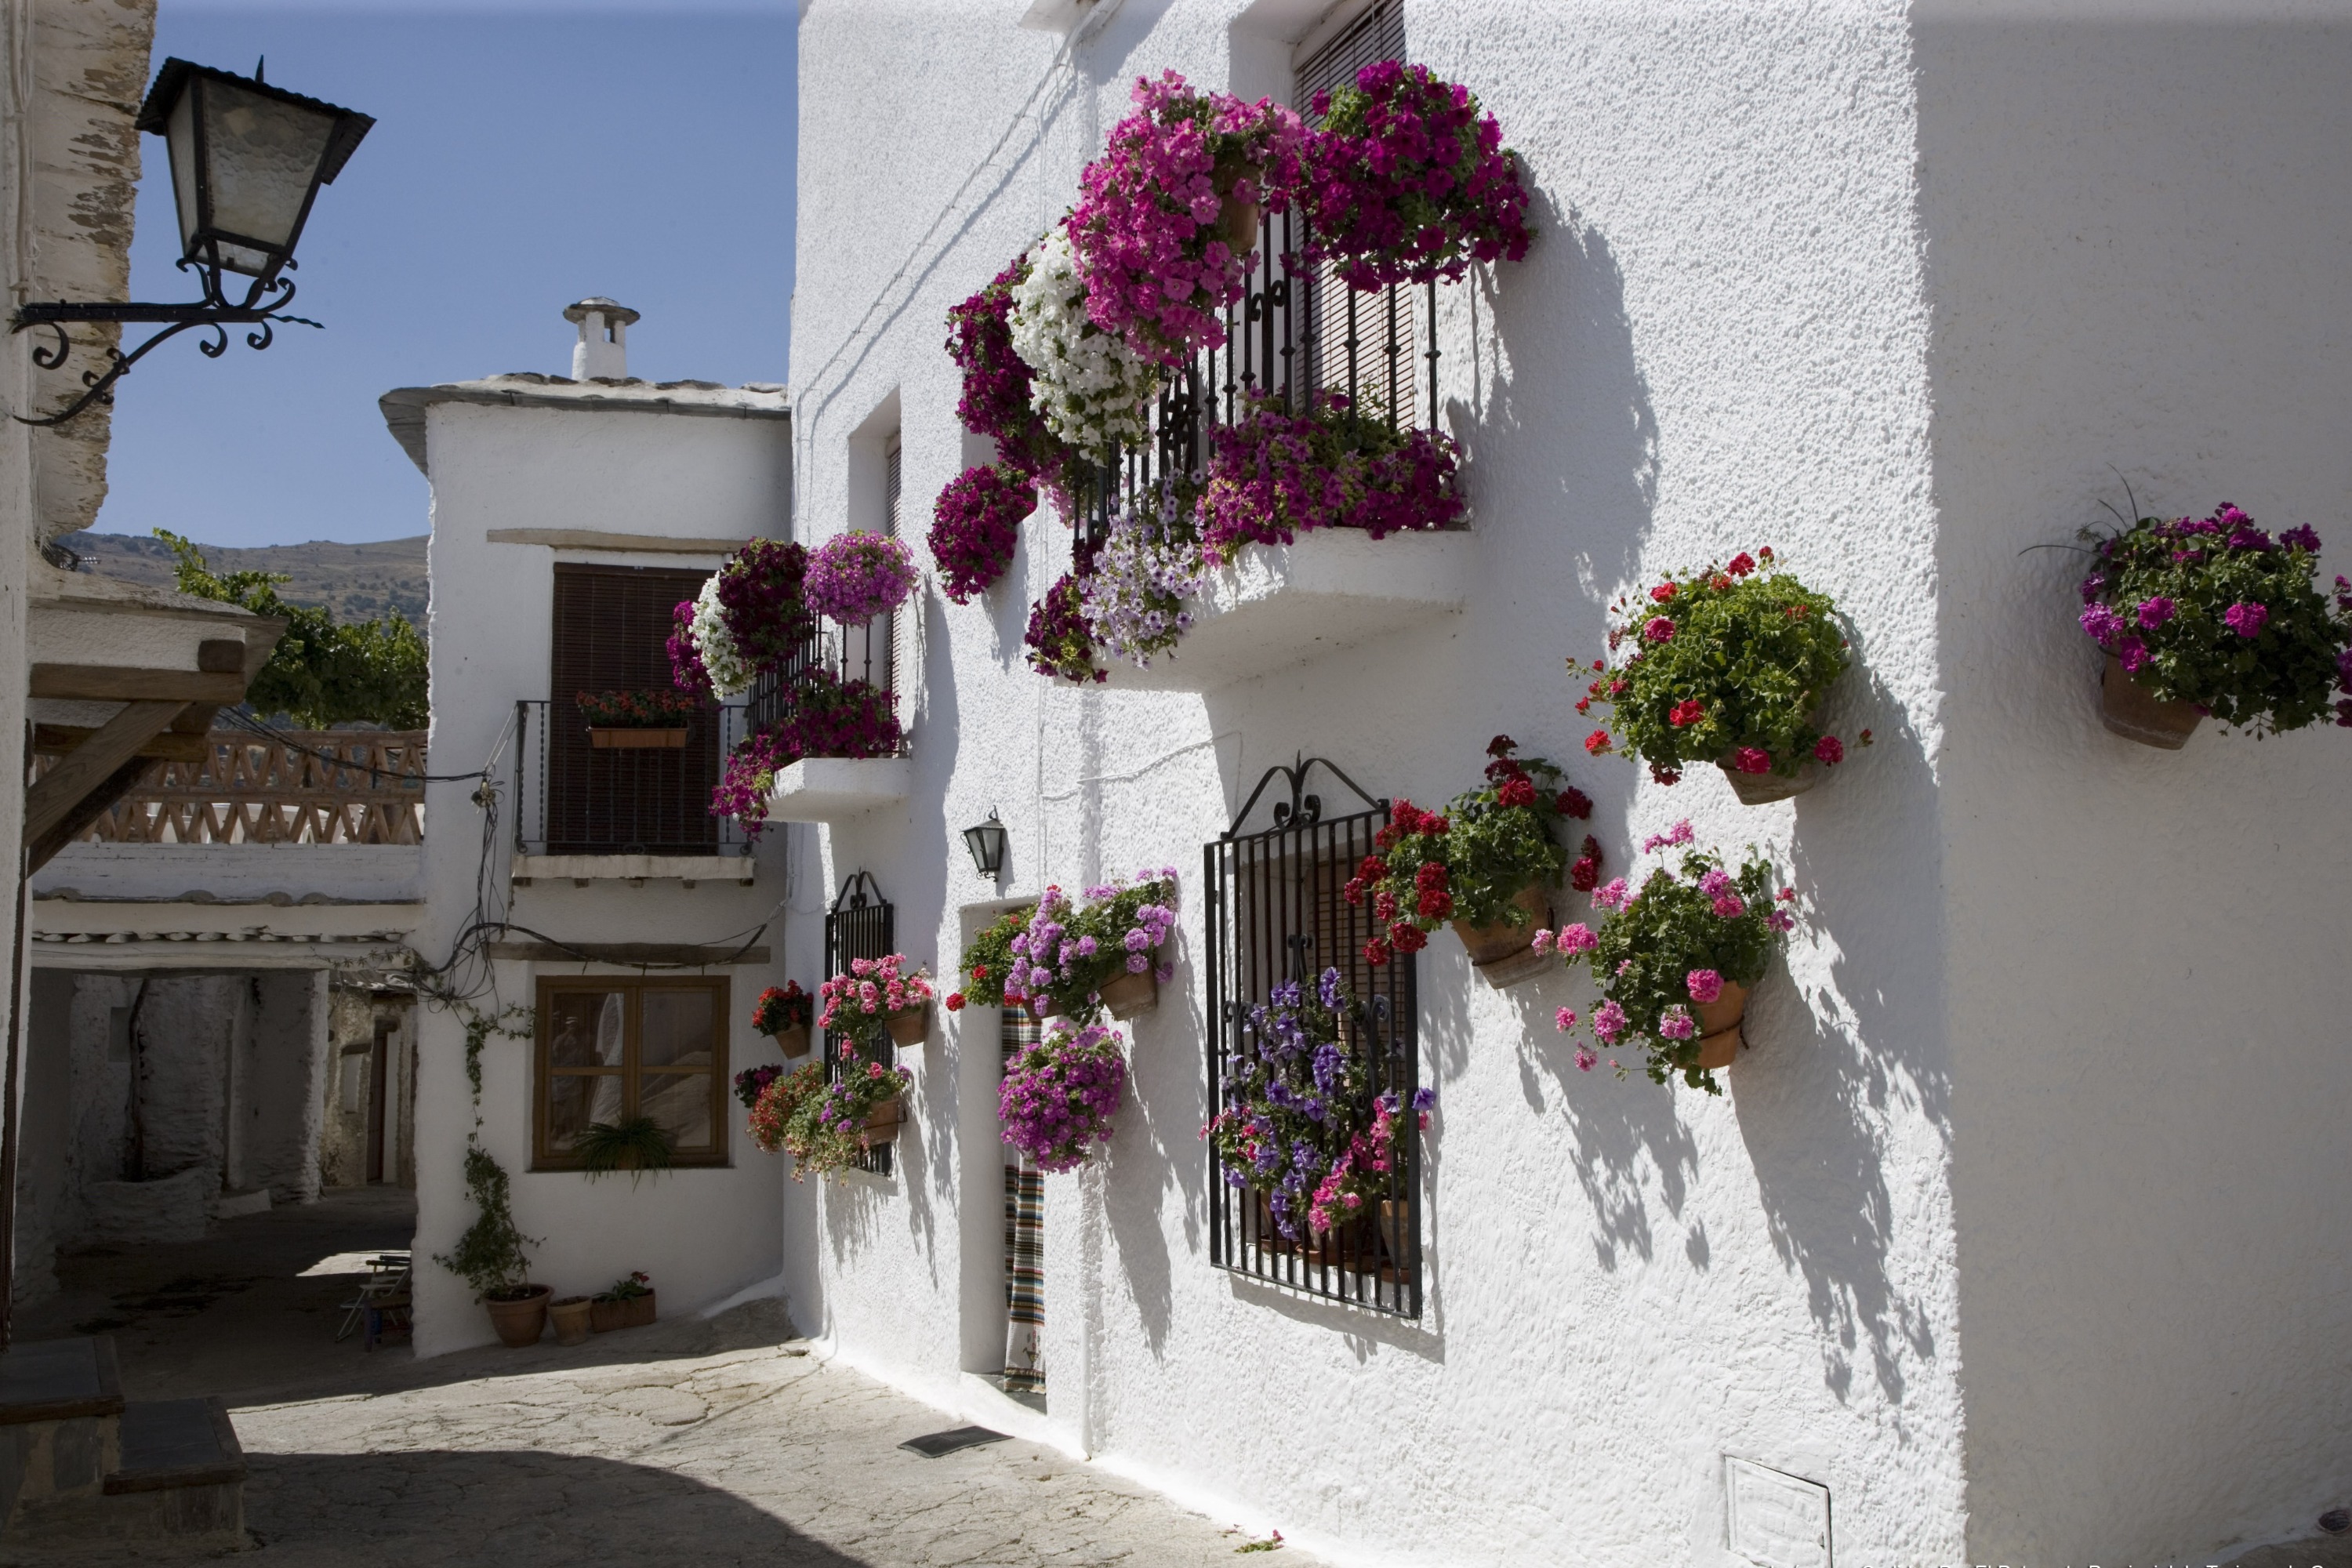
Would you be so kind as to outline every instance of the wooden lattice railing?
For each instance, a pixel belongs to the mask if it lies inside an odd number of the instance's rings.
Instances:
[[[235,730],[211,731],[206,761],[156,761],[135,786],[80,836],[81,841],[173,844],[323,844],[412,845],[422,842],[425,739],[425,731],[289,731],[286,743]]]

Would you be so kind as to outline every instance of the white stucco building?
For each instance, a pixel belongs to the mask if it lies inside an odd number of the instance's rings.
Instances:
[[[667,688],[670,611],[746,539],[785,531],[791,501],[790,418],[781,387],[646,382],[626,376],[625,331],[636,312],[594,298],[565,310],[577,333],[572,378],[520,374],[392,392],[381,401],[391,432],[432,482],[430,834],[424,849],[416,1124],[415,1348],[423,1355],[489,1340],[490,1324],[463,1280],[424,1263],[447,1248],[475,1215],[461,1184],[462,1156],[474,1132],[510,1175],[515,1222],[532,1239],[532,1279],[562,1295],[593,1293],[635,1270],[651,1274],[666,1313],[698,1308],[778,1272],[782,1178],[745,1137],[729,1079],[776,1054],[748,1025],[752,1000],[780,968],[784,859],[721,828],[708,811],[719,761],[746,720],[741,701],[698,712],[682,746],[648,751],[593,747],[576,699],[583,693]],[[583,1175],[569,1142],[591,1120],[616,1123],[645,1113],[677,1142],[677,1168],[637,1180]],[[467,1018],[495,1022],[481,1048],[478,1107],[465,1070]]]
[[[2344,1120],[2352,1071],[2334,991],[2352,834],[2329,804],[2347,742],[2331,730],[2261,742],[2206,731],[2172,755],[2104,732],[2063,550],[2127,478],[2147,509],[2179,515],[2230,499],[2272,524],[2314,523],[2343,565],[2352,317],[2351,5],[1864,0],[1742,6],[1407,0],[1405,48],[1496,112],[1535,193],[1533,253],[1441,290],[1442,422],[1464,445],[1473,524],[1444,581],[1368,564],[1345,638],[1288,647],[1211,691],[1067,689],[1022,668],[1025,608],[1068,563],[1068,534],[1041,514],[1004,584],[961,608],[928,588],[899,696],[911,749],[907,799],[805,829],[807,909],[862,870],[894,908],[898,946],[940,972],[1005,901],[1152,865],[1187,872],[1177,984],[1132,1029],[1131,1095],[1106,1158],[1046,1184],[1043,1412],[992,1391],[1004,1326],[996,1019],[977,1007],[933,1028],[891,1174],[783,1188],[780,1256],[794,1320],[852,1363],[970,1416],[1041,1435],[1220,1514],[1359,1563],[2140,1563],[2299,1534],[2351,1484]],[[1237,1278],[1210,1258],[1202,856],[1272,765],[1319,756],[1379,796],[1435,803],[1469,785],[1496,731],[1568,763],[1619,869],[1641,837],[1688,815],[1705,840],[1769,847],[1817,917],[1753,1005],[1748,1055],[1720,1100],[1578,1072],[1549,1020],[1583,994],[1567,974],[1496,991],[1441,936],[1418,963],[1420,1074],[1441,1092],[1422,1193],[1424,1294],[1418,1317],[1374,1314]],[[897,451],[912,537],[940,487],[986,451],[960,427],[941,319],[1059,217],[1139,73],[1287,97],[1297,64],[1363,8],[1318,0],[805,4],[802,6],[792,536],[809,544],[877,516],[884,452]],[[1766,543],[1851,615],[1860,658],[1830,717],[1876,742],[1796,802],[1747,810],[1711,773],[1667,790],[1582,753],[1566,659],[1593,657],[1611,597],[1662,572]],[[572,526],[765,426],[478,402],[435,405],[436,763],[491,751],[506,691],[453,700],[466,636],[534,646],[548,547],[481,545],[484,526]],[[564,460],[603,482],[555,503],[484,463],[562,420],[616,431]],[[782,531],[771,484],[659,514],[698,534]],[[997,810],[1013,843],[1003,886],[975,876],[955,835]],[[701,930],[713,899],[649,887],[593,896]],[[531,1232],[618,1195],[533,1177]],[[704,1284],[760,1273],[747,1205]],[[822,922],[794,919],[780,951],[795,977],[822,967]],[[1306,552],[1239,595],[1315,597]],[[485,1103],[514,1104],[517,1068],[492,1053]],[[750,1156],[725,1181],[773,1193],[782,1173]],[[443,833],[444,879],[470,879],[473,851]],[[454,1168],[456,1128],[422,1165]]]

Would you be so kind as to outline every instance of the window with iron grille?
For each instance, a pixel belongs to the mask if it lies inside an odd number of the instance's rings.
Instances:
[[[1225,834],[1204,847],[1211,1027],[1206,1055],[1212,1111],[1226,1109],[1226,1082],[1246,1049],[1245,1020],[1279,983],[1314,980],[1330,967],[1362,1006],[1343,1029],[1343,1047],[1369,1059],[1372,1095],[1392,1093],[1409,1106],[1419,1085],[1414,955],[1399,952],[1379,967],[1366,962],[1362,949],[1377,932],[1368,908],[1349,904],[1342,890],[1390,818],[1389,801],[1372,798],[1326,760],[1306,759],[1268,771]],[[1235,1274],[1388,1314],[1418,1318],[1422,1304],[1418,1137],[1400,1137],[1387,1194],[1371,1213],[1334,1228],[1323,1239],[1291,1242],[1276,1228],[1264,1194],[1247,1184],[1247,1172],[1227,1171],[1211,1148],[1211,1258]],[[1319,790],[1309,787],[1317,772],[1328,776]]]
[[[721,826],[709,808],[724,750],[737,739],[738,714],[707,700],[687,720],[684,746],[619,749],[596,748],[577,702],[578,693],[673,689],[666,646],[676,604],[698,595],[705,576],[689,571],[558,563],[554,569],[548,699],[521,705],[517,764],[525,776],[517,820],[518,837],[528,849],[552,854],[635,853],[709,855],[722,850]]]
[[[870,875],[861,869],[845,879],[826,917],[824,931],[824,973],[827,977],[847,973],[853,959],[880,960],[895,951],[895,907],[882,899]],[[895,1066],[895,1047],[886,1035],[875,1043],[864,1043],[827,1028],[824,1032],[824,1049],[828,1081],[838,1081],[848,1066],[877,1060],[886,1067]],[[855,1168],[886,1177],[894,1173],[894,1146],[881,1142],[858,1156]]]

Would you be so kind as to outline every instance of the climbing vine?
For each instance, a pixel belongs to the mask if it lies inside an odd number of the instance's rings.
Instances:
[[[513,1004],[495,1015],[478,1011],[461,1000],[452,999],[450,1005],[465,1021],[465,1066],[470,1089],[477,1136],[482,1123],[481,1108],[482,1079],[481,1052],[491,1035],[518,1039],[530,1039],[534,1030],[534,1016],[531,1008]],[[469,1136],[469,1142],[478,1139]]]

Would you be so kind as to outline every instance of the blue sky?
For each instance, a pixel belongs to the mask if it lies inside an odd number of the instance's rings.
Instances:
[[[655,380],[785,381],[793,256],[795,103],[793,0],[162,0],[154,58],[177,56],[247,74],[265,54],[270,82],[374,115],[377,123],[334,184],[321,190],[299,250],[297,313],[324,321],[326,331],[281,326],[270,349],[205,359],[187,338],[160,347],[119,385],[103,531],[142,534],[158,526],[226,545],[386,539],[426,531],[426,484],[385,432],[375,400],[389,388],[521,370],[568,374],[572,331],[560,309],[583,295],[607,294],[644,313],[630,340],[631,373]],[[131,296],[167,301],[194,297],[181,272],[162,139],[146,137]]]

